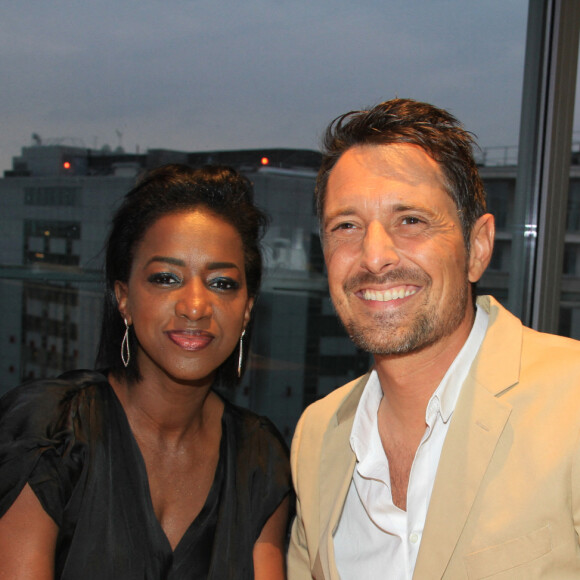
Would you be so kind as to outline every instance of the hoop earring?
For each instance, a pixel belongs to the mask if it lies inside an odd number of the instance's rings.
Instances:
[[[121,358],[125,368],[127,367],[130,361],[129,334],[129,327],[128,323],[125,318],[124,321],[126,328],[122,342],[121,349]]]
[[[238,378],[241,378],[242,365],[243,359],[243,338],[245,334],[245,330],[244,328],[240,337],[239,348],[239,352],[238,363],[237,372]]]

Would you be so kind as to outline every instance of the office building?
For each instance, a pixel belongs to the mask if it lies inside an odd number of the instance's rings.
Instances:
[[[0,313],[3,323],[0,333],[0,391],[4,391],[25,379],[55,375],[69,368],[92,368],[95,358],[102,298],[102,250],[111,216],[124,194],[131,188],[142,171],[170,161],[198,166],[208,163],[229,164],[244,173],[254,184],[257,204],[271,216],[271,224],[264,241],[265,273],[263,288],[256,307],[256,321],[250,364],[241,386],[230,396],[238,403],[270,417],[288,439],[304,406],[364,372],[370,363],[369,355],[358,351],[341,328],[328,298],[324,266],[312,196],[320,154],[309,150],[280,149],[200,152],[157,150],[131,154],[118,149],[93,150],[68,144],[36,142],[13,159],[13,166],[0,181],[2,237],[0,243]],[[481,170],[488,194],[490,211],[496,215],[497,232],[496,247],[491,265],[479,285],[479,292],[493,294],[503,302],[507,301],[511,261],[514,198],[517,169],[511,158],[498,161],[483,160]],[[580,339],[580,155],[574,155],[571,167],[561,305],[561,332]]]

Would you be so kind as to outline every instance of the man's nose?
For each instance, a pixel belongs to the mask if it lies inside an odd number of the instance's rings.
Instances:
[[[394,240],[387,230],[384,225],[377,221],[373,221],[368,226],[363,241],[361,266],[370,272],[377,274],[382,272],[399,263],[400,257]]]

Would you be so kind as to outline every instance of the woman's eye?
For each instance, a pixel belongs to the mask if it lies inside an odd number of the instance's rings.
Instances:
[[[227,291],[225,290],[236,290],[240,288],[240,283],[235,280],[231,278],[225,277],[219,277],[221,278],[216,278],[210,281],[210,287],[215,289]]]
[[[174,274],[165,272],[156,273],[151,275],[148,279],[151,283],[158,285],[163,285],[167,286],[171,285],[178,284],[180,281],[179,277]]]
[[[420,218],[413,216],[407,216],[400,221],[404,225],[414,225],[423,223],[423,222]]]

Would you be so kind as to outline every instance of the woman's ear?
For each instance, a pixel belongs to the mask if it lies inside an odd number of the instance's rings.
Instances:
[[[244,315],[243,327],[244,331],[251,318],[251,314],[255,299],[253,297],[249,297],[247,301],[246,308]]]
[[[129,312],[128,303],[128,288],[126,282],[116,281],[114,288],[116,298],[119,312],[121,315],[127,322],[130,326],[132,324],[132,320]]]
[[[490,262],[493,250],[495,233],[495,223],[493,214],[487,213],[478,218],[472,229],[470,237],[470,251],[468,269],[468,278],[470,282],[475,283],[480,279]]]

